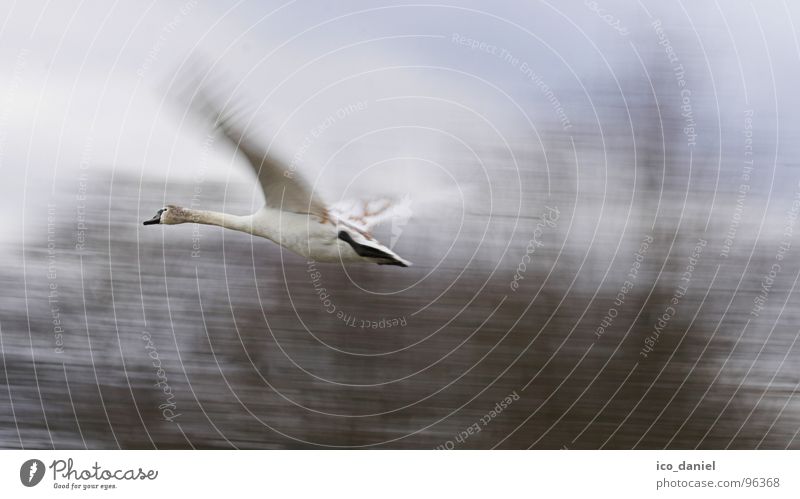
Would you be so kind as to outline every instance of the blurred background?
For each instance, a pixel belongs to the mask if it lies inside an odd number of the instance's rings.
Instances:
[[[4,214],[0,251],[0,446],[4,448],[590,448],[800,448],[800,372],[797,217],[800,212],[797,99],[800,53],[795,24],[800,7],[787,3],[580,0],[576,2],[374,1],[209,2],[205,0],[18,2],[0,1],[0,208]],[[262,206],[261,194],[246,163],[180,103],[197,79],[212,81],[257,136],[311,182],[328,202],[376,196],[409,196],[411,213],[387,223],[375,235],[416,265],[410,268],[313,264],[264,240],[207,226],[142,227],[164,203],[245,214]]]

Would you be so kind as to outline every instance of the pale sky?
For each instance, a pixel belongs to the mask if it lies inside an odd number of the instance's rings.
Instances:
[[[322,175],[326,188],[336,197],[364,165],[388,157],[423,156],[436,160],[452,157],[451,140],[438,133],[373,132],[387,128],[414,127],[452,132],[469,144],[535,143],[535,130],[551,134],[559,131],[559,105],[574,127],[571,132],[593,135],[597,112],[610,111],[600,119],[607,130],[624,129],[631,92],[650,89],[639,56],[664,89],[674,85],[669,64],[651,23],[659,18],[681,63],[685,66],[697,122],[710,154],[718,154],[716,136],[737,137],[745,108],[754,109],[758,146],[784,169],[794,165],[799,50],[793,27],[799,9],[785,3],[726,3],[587,1],[570,3],[447,1],[428,6],[403,1],[187,2],[3,2],[0,6],[0,59],[5,75],[0,81],[0,157],[5,207],[19,206],[21,192],[46,192],[56,183],[72,180],[80,164],[169,179],[192,176],[202,158],[203,130],[182,119],[164,92],[182,64],[209,64],[236,89],[235,95],[258,107],[267,134],[288,157],[296,156],[310,176]],[[209,175],[249,183],[250,173],[230,160],[230,152],[215,150]],[[311,132],[337,113],[343,116],[308,143]],[[723,155],[738,154],[739,139],[722,146]],[[345,109],[363,102],[366,109],[351,114]]]

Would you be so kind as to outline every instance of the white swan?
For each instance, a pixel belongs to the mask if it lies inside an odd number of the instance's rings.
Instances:
[[[267,148],[249,137],[229,119],[217,119],[217,125],[222,133],[243,155],[255,171],[266,201],[265,207],[252,215],[240,216],[205,210],[199,210],[170,205],[160,209],[152,219],[145,221],[143,225],[194,223],[220,226],[265,238],[309,259],[321,262],[365,262],[406,267],[412,264],[374,239],[369,232],[372,227],[390,217],[405,206],[393,204],[387,199],[370,202],[349,203],[327,206],[296,171],[289,170],[268,153]]]

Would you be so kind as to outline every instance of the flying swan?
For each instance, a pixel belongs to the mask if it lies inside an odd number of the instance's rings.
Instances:
[[[265,146],[247,135],[230,118],[225,119],[217,112],[216,126],[222,131],[222,135],[242,154],[254,170],[265,198],[265,206],[252,215],[240,216],[219,212],[186,208],[170,204],[158,211],[154,217],[142,223],[146,225],[194,223],[219,226],[268,239],[293,252],[319,262],[365,262],[406,267],[412,264],[374,239],[370,232],[371,228],[407,207],[384,199],[367,202],[346,202],[327,206],[298,172],[289,169],[270,154]]]

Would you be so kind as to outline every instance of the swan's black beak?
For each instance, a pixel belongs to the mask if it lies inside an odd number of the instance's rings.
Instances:
[[[160,224],[160,220],[163,210],[160,210],[154,217],[150,219],[143,222],[143,225],[149,225]]]

